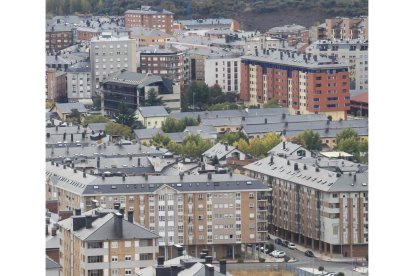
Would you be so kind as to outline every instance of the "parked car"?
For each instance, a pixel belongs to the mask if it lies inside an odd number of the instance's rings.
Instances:
[[[287,247],[291,249],[296,249],[296,247],[294,243],[291,243],[289,242]]]
[[[314,257],[314,253],[312,251],[308,250],[306,252],[305,250],[305,255],[309,257]]]
[[[278,251],[276,250],[272,252],[271,255],[276,258],[282,258],[286,256],[286,253],[283,251]]]
[[[275,241],[276,244],[281,245],[282,245],[283,242],[282,239],[278,238],[276,238]]]
[[[288,247],[289,241],[285,240],[284,240],[281,245],[285,247]]]

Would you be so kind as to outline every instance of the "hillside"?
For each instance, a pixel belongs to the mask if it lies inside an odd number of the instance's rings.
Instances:
[[[259,0],[191,0],[191,14],[192,18],[221,17],[228,18],[230,17],[238,19],[241,23],[243,28],[247,30],[252,30],[256,29],[263,30],[279,25],[295,23],[306,26],[310,26],[318,22],[323,22],[325,18],[336,16],[349,16],[367,15],[368,11],[368,0]],[[187,19],[187,0],[46,0],[46,12],[48,16],[72,14],[76,12],[90,12],[95,15],[122,15],[125,10],[138,8],[142,5],[147,5],[160,6],[175,13],[177,19]]]

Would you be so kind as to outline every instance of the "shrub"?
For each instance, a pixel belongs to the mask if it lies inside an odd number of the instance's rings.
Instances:
[[[242,258],[238,258],[237,263],[244,263],[244,260]]]
[[[346,275],[342,272],[340,272],[335,275],[339,276],[344,276]]]
[[[319,266],[318,271],[324,271],[324,267],[323,266]]]
[[[289,256],[285,256],[284,259],[285,262],[287,263],[290,259],[290,257]]]
[[[265,263],[265,258],[263,258],[259,257],[259,262],[263,263],[264,261]]]

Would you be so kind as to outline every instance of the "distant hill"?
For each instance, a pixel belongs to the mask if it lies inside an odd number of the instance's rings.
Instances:
[[[258,0],[191,0],[191,14],[192,18],[229,18],[229,17],[238,19],[242,25],[242,29],[251,30],[257,29],[263,31],[275,26],[287,24],[299,24],[308,27],[318,22],[323,22],[325,18],[336,16],[346,16],[350,17],[368,14],[368,0]],[[122,15],[127,9],[136,9],[143,5],[160,6],[175,13],[175,18],[180,19],[187,19],[187,0],[46,0],[46,12],[48,16],[59,15],[68,15],[77,12],[85,13],[89,12],[95,15]]]

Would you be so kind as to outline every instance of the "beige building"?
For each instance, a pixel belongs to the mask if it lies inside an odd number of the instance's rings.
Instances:
[[[160,254],[168,257],[173,244],[179,244],[184,246],[188,254],[198,256],[202,249],[208,248],[214,258],[230,257],[234,258],[241,254],[241,245],[259,243],[267,240],[267,209],[269,189],[262,182],[242,175],[227,174],[187,175],[121,177],[99,177],[54,165],[47,163],[46,198],[56,198],[59,202],[59,209],[65,210],[79,208],[83,211],[91,210],[94,206],[99,205],[103,208],[112,208],[119,204],[121,209],[134,211],[134,220],[160,236],[159,243],[161,247]]]
[[[248,176],[259,179],[272,188],[272,201],[270,209],[269,232],[283,238],[310,248],[330,255],[335,254],[341,254],[348,257],[365,257],[368,253],[368,173],[360,171],[359,167],[348,167],[345,172],[345,160],[336,172],[328,169],[319,167],[317,159],[310,158],[290,160],[290,157],[284,158],[271,155],[265,158],[245,166]]]
[[[154,265],[158,248],[158,236],[133,221],[131,213],[129,213],[128,220],[125,220],[123,214],[118,212],[114,213],[109,210],[96,209],[83,215],[80,215],[80,210],[76,210],[76,215],[59,222],[60,240],[60,263],[63,268],[63,276],[94,276],[133,275],[141,268]]]
[[[168,113],[163,106],[141,106],[143,107],[138,107],[137,111],[137,115],[138,121],[140,121],[144,127],[149,128],[161,128],[162,124],[168,117]]]
[[[131,29],[130,27],[131,33],[131,37],[136,39],[137,41],[138,47],[148,46],[153,45],[163,45],[169,42],[175,37],[160,30],[150,28],[142,27],[132,27]]]
[[[368,39],[368,16],[359,16],[361,17],[350,18],[346,18],[338,17],[325,20],[326,34],[326,38],[331,39],[329,38],[344,39],[355,39],[359,38],[364,39]]]

